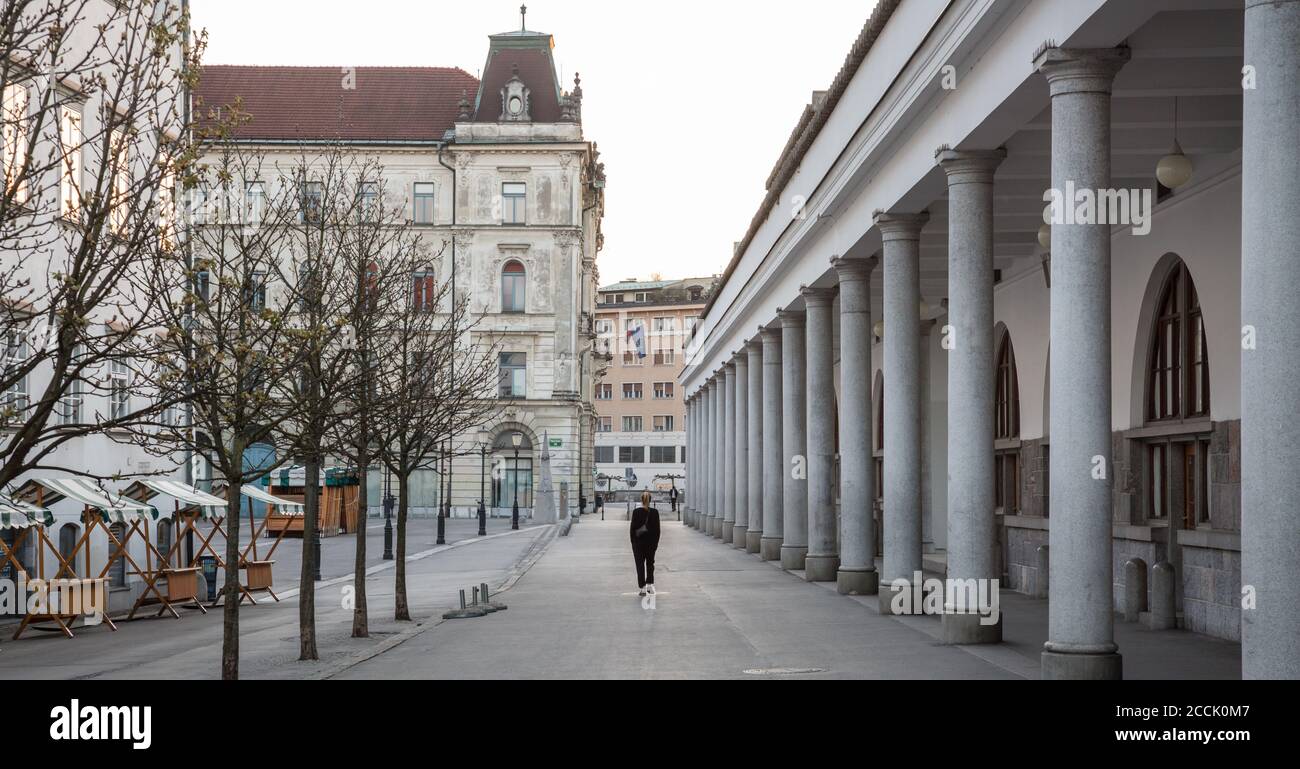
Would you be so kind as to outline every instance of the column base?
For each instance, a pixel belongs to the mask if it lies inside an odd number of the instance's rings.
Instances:
[[[1123,680],[1122,656],[1118,653],[1102,654],[1065,654],[1043,651],[1041,661],[1041,680]]]
[[[758,530],[747,530],[746,549],[749,554],[761,554],[762,531]]]
[[[924,616],[924,602],[915,602],[912,595],[908,595],[904,598],[900,598],[900,605],[895,606],[895,597],[900,596],[913,591],[910,579],[906,588],[895,591],[892,580],[887,583],[880,585],[878,589],[878,604],[880,614],[888,616]]]
[[[840,561],[839,556],[829,555],[808,555],[805,560],[806,582],[836,582]]]
[[[732,533],[732,546],[738,549],[745,549],[747,541],[747,527],[734,526]]]
[[[944,614],[941,618],[941,642],[946,645],[981,645],[1002,643],[1002,619],[1000,615],[997,623],[993,625],[983,625],[981,616],[972,614]]]
[[[733,541],[733,537],[734,521],[723,521],[720,530],[719,538],[726,544],[731,544]]]
[[[795,546],[783,545],[781,549],[781,565],[783,570],[790,571],[801,571],[806,568],[807,550],[807,546]]]
[[[878,594],[879,586],[878,572],[874,570],[852,570],[841,568],[837,574],[838,590],[841,595],[869,596]]]
[[[780,561],[783,542],[782,538],[762,537],[760,541],[760,555],[763,561],[771,562]]]
[[[705,530],[706,534],[714,537],[719,536],[721,523],[720,519],[712,515]]]

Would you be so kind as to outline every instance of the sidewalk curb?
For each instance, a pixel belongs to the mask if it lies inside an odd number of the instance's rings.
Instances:
[[[414,638],[447,622],[439,616],[416,624],[411,628],[388,639],[374,647],[307,677],[307,680],[328,680],[389,651]],[[541,534],[516,562],[512,567],[506,580],[495,589],[494,596],[508,591],[536,564],[558,537],[559,525],[550,525],[547,532]],[[445,551],[462,543],[457,543],[411,557],[408,561],[420,560],[435,553]],[[491,537],[465,541],[479,542],[498,537],[511,536],[518,532],[511,532]]]

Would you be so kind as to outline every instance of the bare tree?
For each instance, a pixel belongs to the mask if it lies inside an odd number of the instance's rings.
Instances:
[[[92,0],[11,0],[0,6],[0,151],[0,335],[5,352],[0,381],[0,488],[31,470],[52,469],[54,451],[70,441],[94,433],[127,428],[167,413],[177,400],[130,398],[135,374],[151,363],[150,333],[163,324],[157,311],[158,285],[151,277],[157,263],[178,258],[175,189],[193,156],[186,102],[204,40],[189,38],[187,18],[178,2],[139,0],[105,3]],[[85,467],[57,467],[64,472],[90,474]]]
[[[411,620],[406,583],[406,532],[411,500],[411,478],[415,472],[432,468],[449,442],[481,425],[500,405],[491,399],[493,385],[498,381],[493,345],[474,341],[476,322],[470,315],[468,298],[454,296],[449,280],[439,280],[430,261],[418,260],[409,264],[410,286],[390,329],[389,362],[379,383],[380,398],[390,406],[383,410],[379,431],[382,437],[382,460],[399,485],[396,546],[395,617],[399,622]]]

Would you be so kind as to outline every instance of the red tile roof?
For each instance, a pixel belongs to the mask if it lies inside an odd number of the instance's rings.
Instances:
[[[355,88],[343,88],[347,71],[342,67],[287,67],[209,65],[203,68],[201,82],[195,92],[197,122],[207,123],[209,109],[233,104],[237,96],[243,98],[243,109],[252,119],[237,131],[236,138],[275,140],[439,141],[454,126],[463,92],[473,99],[479,87],[478,79],[458,68],[380,67],[355,67]]]

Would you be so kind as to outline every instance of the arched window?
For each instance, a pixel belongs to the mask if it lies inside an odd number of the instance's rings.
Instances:
[[[996,374],[994,440],[1002,442],[995,453],[994,502],[995,509],[1006,515],[1018,515],[1020,511],[1020,483],[1021,473],[1018,441],[1020,434],[1020,411],[1017,369],[1013,345],[1009,333],[1004,333],[997,353]]]
[[[1147,421],[1157,421],[1183,419],[1207,416],[1210,412],[1208,349],[1197,291],[1184,263],[1180,259],[1166,278],[1159,302],[1152,335],[1148,367],[1147,396]]]
[[[108,552],[110,556],[117,555],[116,559],[112,563],[109,573],[109,587],[124,587],[126,583],[126,566],[125,551],[119,552],[116,544],[111,539],[108,544]],[[122,543],[126,533],[126,526],[120,522],[111,525],[110,530],[118,543]]]
[[[59,534],[59,543],[58,541],[59,552],[63,559],[71,565],[80,532],[80,530],[77,524],[69,523],[61,527]]]
[[[995,399],[995,438],[1004,440],[1018,438],[1020,434],[1020,414],[1018,382],[1014,351],[1009,334],[1005,334],[998,350]]]
[[[523,264],[517,261],[512,261],[507,263],[503,269],[502,280],[502,313],[524,313],[526,309],[526,270]]]
[[[418,313],[430,313],[435,311],[436,299],[436,283],[434,273],[430,270],[419,270],[413,274],[412,280],[413,288],[413,310]]]

